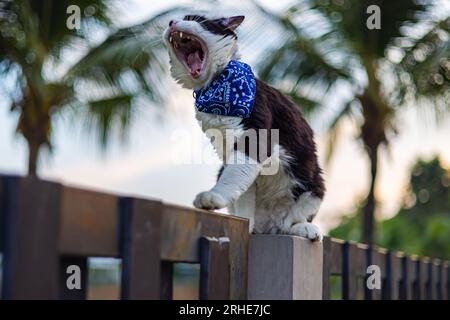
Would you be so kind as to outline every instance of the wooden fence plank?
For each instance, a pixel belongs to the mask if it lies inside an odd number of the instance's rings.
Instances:
[[[443,280],[443,299],[446,300],[450,300],[450,261],[446,261],[443,265],[443,272],[442,270],[443,277],[442,282]]]
[[[408,257],[402,253],[400,257],[401,261],[401,279],[402,277],[400,288],[399,296],[400,300],[407,300],[410,293],[409,277],[408,262]]]
[[[322,299],[327,300],[331,299],[330,277],[333,275],[337,275],[342,276],[342,246],[344,242],[340,240],[329,238],[331,237],[324,237],[323,244],[323,265],[322,292],[323,294]]]
[[[47,299],[85,299],[87,294],[87,256],[123,257],[122,299],[169,299],[173,297],[173,262],[201,263],[201,279],[200,298],[221,299],[247,299],[247,249],[249,237],[247,220],[227,215],[169,205],[164,206],[157,201],[123,198],[120,202],[116,196],[72,188],[65,188],[55,183],[40,181],[35,178],[6,177],[0,176],[0,250],[4,251],[4,263],[2,296],[6,299],[26,299],[30,298]],[[317,247],[306,255],[307,246],[293,240],[291,269],[292,283],[298,283],[303,274],[317,274],[318,278],[310,277],[309,290],[291,290],[291,298],[313,298],[303,294],[318,293],[322,299],[330,299],[330,275],[342,275],[342,298],[347,299],[359,299],[365,289],[366,269],[368,263],[378,265],[382,273],[382,290],[365,290],[365,298],[369,299],[450,299],[449,262],[433,259],[402,256],[398,253],[381,251],[376,248],[368,250],[367,246],[353,243],[342,243],[325,237],[319,261],[313,269],[309,265],[295,263],[299,257],[295,255],[310,256],[318,252]],[[82,273],[82,290],[68,290],[65,281],[69,275],[65,272],[68,265],[78,265]],[[218,237],[228,238],[228,242],[215,241]],[[320,287],[313,290],[311,282]],[[323,266],[319,274],[317,266]]]
[[[248,220],[230,215],[212,213],[208,211],[188,208],[172,205],[164,205],[161,215],[161,233],[172,235],[168,237],[162,237],[160,244],[161,259],[167,261],[198,263],[199,256],[198,243],[201,236],[220,237],[225,236],[230,238],[230,261],[231,267],[230,294],[233,299],[247,299],[247,255],[249,234],[248,229]],[[61,234],[60,253],[70,255],[100,256],[119,257],[118,237],[119,227],[117,211],[118,203],[117,198],[111,195],[81,190],[74,188],[68,188],[63,194],[63,210],[61,228]]]
[[[161,266],[160,253],[160,236],[162,204],[161,202],[143,200],[127,198],[120,199],[121,233],[122,279],[121,293],[122,299],[155,299],[160,299],[161,290],[160,287]]]
[[[173,298],[173,262],[163,261],[161,263],[161,269],[160,290],[160,299],[163,300],[172,300]]]
[[[420,299],[421,295],[422,284],[421,280],[423,279],[421,272],[421,268],[420,259],[416,256],[411,256],[410,258],[406,257],[407,269],[407,298],[405,299],[412,300],[416,300]]]
[[[433,259],[432,263],[433,273],[433,280],[432,287],[434,300],[442,300],[443,298],[442,285],[442,263],[440,259]]]
[[[57,299],[59,288],[58,282],[59,268],[58,252],[57,248],[61,190],[61,185],[54,183],[40,181],[35,178],[3,177],[2,182],[4,209],[2,227],[4,263],[2,293],[3,299]]]
[[[423,300],[431,300],[432,298],[432,272],[430,260],[429,258],[425,257],[426,258],[419,259],[420,263],[420,299]]]
[[[62,256],[60,259],[59,287],[59,298],[63,300],[87,300],[88,284],[88,257]],[[78,267],[80,272],[80,288],[70,288],[68,284],[69,277],[75,273],[73,272],[79,272],[69,269],[73,266]]]
[[[402,282],[402,253],[390,250],[386,253],[386,285],[384,286],[385,290],[383,292],[383,299],[388,300],[398,300],[401,298]]]
[[[381,278],[380,289],[375,288],[371,289],[366,285],[365,286],[366,291],[365,294],[365,299],[372,300],[381,300],[386,294],[387,286],[387,282],[386,257],[387,255],[386,250],[381,249],[376,247],[372,247],[367,250],[367,266],[372,265],[379,267],[381,273],[380,276]]]
[[[59,249],[60,253],[66,255],[119,257],[118,234],[118,198],[114,196],[92,191],[88,191],[70,187],[64,188],[62,196],[61,239]]]
[[[200,248],[200,300],[228,300],[230,297],[230,277],[229,254],[229,238],[224,238],[202,237],[199,244]]]
[[[230,299],[247,299],[247,278],[248,244],[249,237],[248,226],[248,220],[233,216],[209,212],[202,210],[191,209],[173,205],[165,205],[162,217],[162,234],[171,234],[171,237],[162,237],[161,242],[161,260],[194,263],[199,263],[199,249],[198,242],[201,237],[228,237],[230,240],[229,246],[230,246],[229,254],[231,278],[230,281]]]
[[[354,300],[363,298],[364,294],[365,280],[366,276],[367,256],[366,251],[368,246],[360,244],[346,242],[344,245],[343,256],[343,300]]]

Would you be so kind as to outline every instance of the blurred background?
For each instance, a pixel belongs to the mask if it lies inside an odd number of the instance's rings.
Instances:
[[[450,259],[450,74],[450,0],[280,0],[202,1],[134,0],[130,1],[98,0],[60,1],[50,0],[0,0],[0,173],[5,174],[31,174],[72,185],[109,192],[160,199],[190,207],[196,193],[209,189],[214,183],[219,164],[195,120],[192,93],[179,87],[168,75],[168,55],[160,38],[169,20],[191,12],[204,11],[207,16],[228,15],[246,15],[238,34],[242,60],[252,65],[256,74],[294,99],[314,129],[328,192],[316,221],[327,234],[341,239],[361,241],[414,254]],[[117,298],[120,261],[108,259],[91,259],[91,269],[95,290],[90,293],[91,298]],[[199,268],[182,265],[177,268],[178,276],[175,297],[195,297],[196,288],[192,285]],[[366,9],[375,4],[380,10],[380,29],[370,29],[367,20],[375,13]],[[210,161],[196,161],[198,153]]]

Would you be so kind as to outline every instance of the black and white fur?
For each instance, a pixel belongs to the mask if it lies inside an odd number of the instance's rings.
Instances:
[[[210,190],[198,194],[194,201],[194,207],[210,210],[227,207],[230,212],[250,218],[253,233],[274,233],[298,235],[313,240],[322,240],[322,235],[318,227],[310,222],[319,210],[325,190],[320,168],[318,164],[312,131],[293,102],[277,90],[257,79],[256,99],[251,117],[247,119],[208,114],[196,111],[196,117],[203,130],[214,129],[222,131],[224,135],[227,129],[232,129],[237,140],[249,129],[279,129],[279,144],[271,146],[270,160],[279,162],[280,167],[276,175],[261,175],[262,163],[253,161],[240,164],[224,164],[219,175],[217,182]],[[197,89],[207,86],[223,69],[231,59],[238,59],[237,37],[234,31],[243,20],[243,16],[217,19],[210,19],[196,15],[188,15],[184,19],[171,21],[170,25],[165,32],[163,38],[167,45],[170,57],[172,77],[184,87],[190,89]],[[200,38],[206,48],[204,68],[198,78],[193,78],[175,52],[171,36],[175,32],[183,32]],[[225,150],[213,140],[213,145],[221,160],[225,157],[236,157],[248,160],[248,153],[232,148]]]

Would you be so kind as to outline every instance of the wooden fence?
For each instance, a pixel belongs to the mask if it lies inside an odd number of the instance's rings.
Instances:
[[[113,257],[122,259],[121,299],[171,299],[173,295],[173,264],[179,262],[200,264],[199,299],[241,299],[254,298],[293,299],[329,299],[334,278],[339,278],[341,299],[449,299],[450,291],[449,263],[436,259],[408,257],[400,253],[327,238],[320,245],[294,236],[249,236],[248,221],[238,217],[165,204],[160,201],[117,196],[79,189],[30,177],[0,176],[0,250],[3,256],[2,299],[87,299],[88,257]],[[380,266],[382,281],[381,290],[369,290],[365,284],[367,265]],[[69,265],[77,265],[81,271],[81,289],[68,289],[66,282],[68,275],[66,271]],[[273,283],[281,290],[269,290],[269,295],[261,288]],[[272,238],[271,243],[280,242],[279,247],[261,245]]]

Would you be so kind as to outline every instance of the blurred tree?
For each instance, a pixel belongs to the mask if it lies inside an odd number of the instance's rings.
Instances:
[[[75,3],[80,9],[80,29],[70,30],[65,23],[73,12],[67,13],[67,8],[74,3],[68,0],[13,0],[0,0],[0,82],[11,98],[11,111],[19,114],[17,132],[25,138],[29,149],[28,170],[29,175],[37,175],[39,153],[44,145],[51,150],[52,126],[55,116],[60,114],[62,110],[70,107],[86,116],[88,128],[96,130],[102,146],[106,147],[110,134],[116,130],[125,133],[130,124],[133,103],[138,99],[159,100],[164,70],[161,51],[160,31],[154,32],[158,26],[157,22],[174,10],[161,13],[138,25],[124,28],[117,28],[112,18],[120,13],[114,1],[100,0],[80,0]],[[95,40],[103,36],[107,39],[100,42]]]
[[[352,118],[360,130],[360,137],[369,159],[371,180],[368,194],[362,209],[363,241],[372,244],[374,235],[374,214],[376,203],[374,191],[378,169],[378,155],[381,145],[387,145],[396,133],[396,113],[401,107],[421,105],[439,117],[449,111],[450,87],[450,17],[437,17],[436,12],[442,13],[437,6],[441,2],[437,0],[416,1],[412,0],[299,0],[285,11],[279,14],[269,12],[255,3],[264,14],[284,27],[285,32],[274,50],[269,54],[265,53],[261,65],[260,77],[276,84],[294,99],[307,114],[316,110],[326,93],[335,93],[330,89],[337,84],[348,87],[351,97],[344,103],[329,124],[329,159],[339,134],[339,128],[343,119]],[[370,14],[366,11],[370,5],[376,5],[380,8],[381,28],[370,30],[366,24]]]
[[[437,157],[428,162],[420,160],[414,165],[410,176],[409,189],[404,198],[403,206],[393,218],[381,221],[377,224],[376,243],[380,246],[404,251],[409,254],[426,255],[446,259],[450,258],[450,210],[450,170],[446,171],[440,164]],[[349,240],[362,241],[359,219],[360,213],[349,217],[345,217],[339,226],[329,232],[331,236]]]

